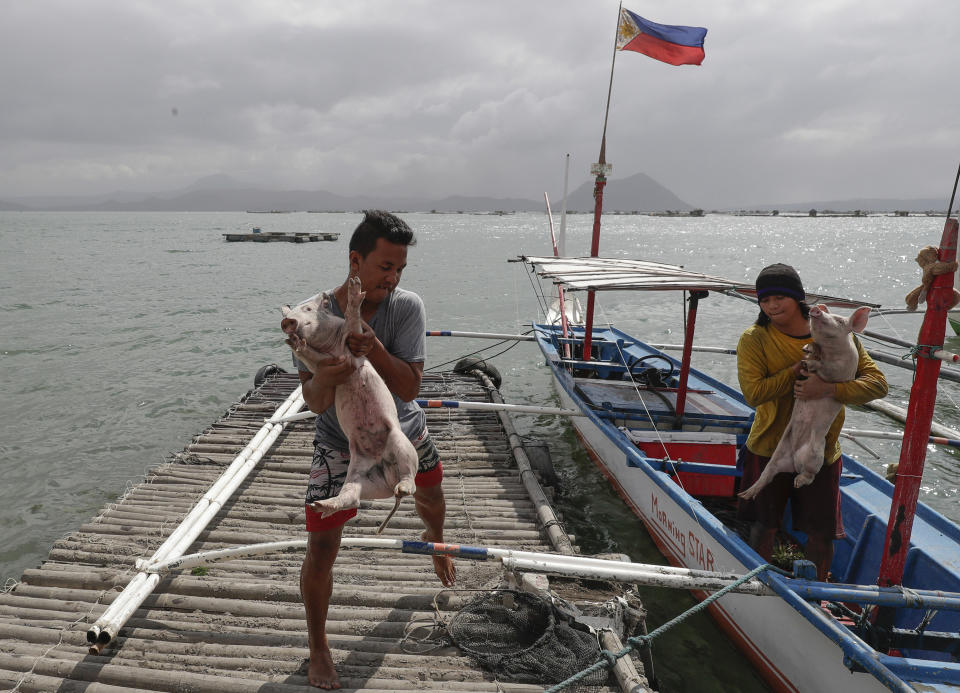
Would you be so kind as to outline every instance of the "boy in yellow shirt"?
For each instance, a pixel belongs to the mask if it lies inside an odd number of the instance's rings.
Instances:
[[[749,488],[759,476],[776,448],[790,418],[795,400],[832,397],[844,404],[862,404],[887,395],[887,380],[856,338],[859,360],[855,380],[829,384],[813,373],[799,378],[804,345],[812,342],[809,326],[809,309],[800,277],[792,266],[777,263],[764,268],[757,277],[756,285],[760,314],[756,322],[741,335],[737,349],[739,383],[746,402],[757,410],[748,438],[739,455],[743,474],[739,488]],[[838,438],[845,417],[842,408],[826,435],[824,465],[811,484],[798,489],[793,487],[793,473],[780,473],[752,500],[740,500],[738,518],[752,521],[750,544],[764,559],[771,559],[776,532],[780,529],[787,500],[791,501],[793,528],[809,535],[804,554],[816,565],[819,579],[826,580],[833,556],[833,540],[845,537],[840,510],[839,480],[842,466]]]

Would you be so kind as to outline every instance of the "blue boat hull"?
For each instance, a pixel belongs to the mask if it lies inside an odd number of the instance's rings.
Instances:
[[[668,475],[656,446],[675,449],[686,440],[699,441],[700,462],[728,462],[731,446],[742,444],[753,415],[739,392],[697,371],[691,371],[689,386],[699,398],[679,429],[662,431],[668,415],[654,427],[649,422],[659,418],[655,400],[646,401],[623,382],[624,364],[653,353],[678,365],[677,360],[612,328],[593,331],[597,347],[590,366],[580,363],[582,377],[559,353],[559,328],[537,325],[537,338],[565,408],[579,408],[588,415],[570,420],[590,456],[644,524],[665,557],[675,566],[744,573],[764,562],[733,529],[727,528],[689,491],[705,475]],[[847,691],[916,690],[907,683],[922,684],[922,690],[960,691],[960,670],[949,653],[905,648],[900,658],[878,653],[813,601],[805,601],[790,579],[768,574],[763,580],[778,592],[777,598],[728,594],[711,609],[715,618],[777,691]],[[846,539],[837,541],[832,573],[836,582],[875,585],[884,541],[893,485],[855,460],[844,455],[841,493]],[[960,593],[960,527],[923,504],[918,506],[903,584],[911,588]],[[954,634],[960,629],[960,611],[938,611],[924,632]],[[898,608],[894,626],[900,629],[914,629],[924,616],[923,610]],[[784,527],[801,545],[807,537],[790,530],[789,513]]]

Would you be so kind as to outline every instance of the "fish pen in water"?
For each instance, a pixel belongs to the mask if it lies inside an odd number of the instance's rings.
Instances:
[[[304,496],[313,449],[313,420],[276,424],[273,438],[261,443],[262,456],[249,459],[250,470],[226,499],[213,501],[211,494],[265,428],[265,420],[289,404],[298,391],[298,375],[275,371],[188,445],[88,523],[56,542],[40,568],[25,570],[20,582],[0,595],[0,690],[105,693],[137,691],[288,692],[312,690],[307,682],[307,634],[299,584],[304,538]],[[333,658],[344,690],[534,691],[559,682],[556,677],[575,660],[589,664],[600,658],[600,646],[615,653],[628,636],[646,632],[641,605],[620,585],[505,571],[501,563],[456,559],[457,585],[445,589],[434,574],[431,557],[382,548],[350,547],[372,536],[394,503],[387,500],[362,501],[360,513],[344,527],[344,544],[337,558],[327,628]],[[427,424],[443,460],[447,543],[546,553],[576,553],[575,540],[563,531],[506,412],[426,408]],[[484,374],[425,373],[421,397],[490,402],[500,396]],[[612,674],[604,671],[579,683],[579,689],[649,691],[643,664],[650,668],[649,651],[620,658]],[[149,560],[293,539],[302,543],[269,553],[248,552],[234,560],[161,570]],[[407,498],[380,537],[416,544],[424,527]],[[205,503],[209,521],[168,551],[182,533],[181,523]],[[131,581],[144,588],[135,601]],[[549,671],[524,670],[532,662]]]

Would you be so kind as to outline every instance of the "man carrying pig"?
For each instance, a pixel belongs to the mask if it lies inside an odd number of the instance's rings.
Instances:
[[[354,355],[365,357],[384,381],[395,401],[401,430],[415,446],[419,462],[416,477],[415,507],[426,528],[422,536],[425,541],[443,542],[445,503],[441,485],[443,473],[438,453],[426,429],[426,416],[414,401],[419,391],[425,355],[425,311],[419,295],[396,287],[406,266],[408,246],[415,244],[413,232],[403,220],[382,210],[367,211],[349,242],[349,275],[342,285],[328,292],[331,311],[340,318],[347,304],[348,282],[357,277],[366,295],[360,309],[364,332],[347,337],[347,346]],[[314,374],[294,356],[307,406],[317,414],[315,448],[306,500],[306,523],[309,539],[299,581],[305,607],[310,655],[308,675],[310,685],[326,689],[341,688],[324,629],[333,587],[332,570],[340,545],[343,525],[357,513],[355,507],[322,517],[309,504],[338,495],[349,465],[348,441],[338,421],[334,404],[336,387],[346,381],[355,369],[353,360],[342,356],[314,366]],[[451,586],[456,576],[452,560],[446,556],[433,556],[434,570],[444,586]]]
[[[738,462],[743,472],[739,488],[747,489],[758,479],[778,444],[790,420],[795,400],[812,400],[831,397],[843,404],[862,404],[887,395],[886,378],[856,339],[858,361],[855,379],[840,383],[826,382],[813,373],[798,378],[805,355],[803,347],[812,342],[806,296],[799,276],[792,266],[775,263],[761,270],[755,282],[760,311],[757,321],[743,333],[737,347],[739,383],[747,403],[756,409],[754,421]],[[845,417],[842,407],[826,434],[824,463],[810,484],[794,488],[794,474],[780,473],[751,500],[740,500],[738,518],[751,521],[750,545],[766,560],[770,560],[787,501],[791,501],[793,528],[809,535],[804,555],[816,565],[819,580],[826,580],[833,557],[833,540],[845,537],[840,508],[839,480],[841,473],[839,435]]]

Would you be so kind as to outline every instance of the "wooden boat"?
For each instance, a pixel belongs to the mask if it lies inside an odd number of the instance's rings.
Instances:
[[[697,302],[711,293],[747,295],[753,287],[659,263],[598,258],[524,257],[540,276],[567,290],[589,290],[587,325],[534,324],[535,337],[550,369],[563,406],[584,413],[570,421],[589,455],[642,522],[670,564],[700,570],[745,573],[765,564],[729,519],[735,503],[737,453],[750,428],[754,413],[737,390],[690,367]],[[925,434],[921,398],[915,385],[904,445],[905,455],[921,454],[919,466],[904,474],[904,455],[897,487],[845,454],[840,488],[846,538],[836,542],[831,583],[816,582],[812,565],[799,562],[791,576],[768,571],[761,578],[777,596],[726,595],[711,606],[713,616],[777,691],[960,690],[960,633],[960,527],[921,503],[911,510],[907,484],[921,473],[930,420],[927,414]],[[590,327],[594,290],[674,291],[689,296],[683,356],[677,359],[613,327]],[[941,248],[955,253],[957,223],[948,219]],[[936,378],[919,371],[936,360],[920,358],[917,380],[935,393]],[[784,532],[800,546],[807,538],[792,529],[788,508]],[[939,313],[929,308],[927,321],[938,319],[942,338],[946,306]],[[888,565],[894,552],[903,558],[901,578]],[[888,531],[891,507],[899,509],[892,531]],[[843,305],[842,299],[816,297],[818,301]]]

